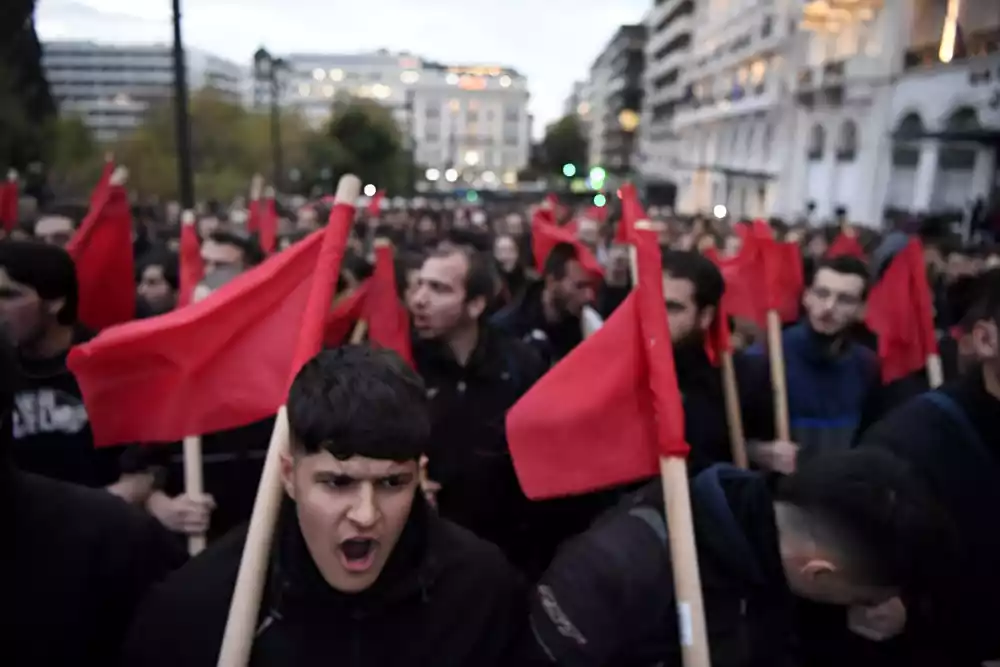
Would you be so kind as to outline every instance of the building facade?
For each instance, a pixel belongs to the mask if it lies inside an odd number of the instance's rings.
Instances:
[[[998,205],[997,152],[1000,145],[1000,9],[992,0],[815,1],[781,6],[766,0],[696,0],[692,49],[680,58],[681,100],[674,105],[672,121],[664,120],[669,93],[656,92],[657,77],[670,81],[655,54],[664,47],[654,28],[647,53],[653,52],[647,72],[648,103],[643,115],[648,124],[645,172],[658,177],[669,163],[677,174],[679,212],[703,215],[722,203],[733,217],[779,216],[791,220],[806,219],[817,224],[842,216],[857,224],[881,225],[890,212],[964,214],[977,203]],[[663,22],[663,7],[678,4],[667,0],[653,9],[648,20]]]
[[[113,141],[139,126],[150,107],[168,102],[173,96],[173,64],[172,47],[165,45],[120,46],[77,41],[54,41],[43,44],[43,65],[54,97],[59,105],[61,113],[78,115],[100,141]],[[235,103],[241,103],[245,93],[248,72],[245,68],[197,49],[186,49],[188,84],[191,89],[212,88]]]
[[[610,80],[607,85],[603,108],[603,131],[599,165],[603,167],[610,173],[624,176],[631,172],[636,151],[638,147],[637,138],[644,92],[643,85],[643,76],[645,57],[646,29],[644,24],[620,26],[600,58],[605,62]]]
[[[429,187],[441,189],[464,187],[488,188],[513,185],[517,179],[517,172],[527,166],[531,142],[531,120],[528,110],[529,95],[526,77],[512,69],[494,65],[445,65],[428,61],[407,53],[383,52],[348,55],[326,54],[292,54],[280,56],[284,66],[281,89],[281,105],[301,111],[312,124],[317,126],[329,121],[335,97],[346,95],[371,99],[390,109],[404,134],[411,139],[416,162],[423,167]],[[266,103],[269,95],[267,82],[256,82],[254,98],[259,103]]]

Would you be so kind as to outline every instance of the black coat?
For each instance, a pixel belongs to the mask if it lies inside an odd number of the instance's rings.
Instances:
[[[518,576],[495,547],[429,512],[419,500],[399,542],[374,587],[357,595],[342,594],[330,588],[312,562],[290,507],[286,506],[276,538],[250,664],[254,667],[334,664],[338,667],[497,667],[516,664],[512,651],[523,645],[526,615],[524,588]],[[225,537],[165,582],[147,601],[132,628],[123,663],[129,667],[215,667],[246,535],[244,528]]]
[[[995,528],[997,511],[1000,506],[1000,401],[985,391],[981,369],[976,369],[940,390],[959,411],[953,415],[926,396],[915,398],[894,411],[867,432],[861,445],[888,449],[907,462],[925,482],[956,527],[956,544],[942,546],[941,554],[923,555],[931,564],[926,578],[934,590],[921,592],[935,598],[930,611],[935,629],[925,639],[938,638],[938,645],[949,646],[950,660],[959,665],[958,647],[971,652],[969,657],[979,661],[1000,658],[1000,639],[994,621],[1000,617],[1000,574],[996,568],[1000,558],[1000,533]]]
[[[528,285],[520,298],[493,316],[490,321],[492,326],[531,345],[547,365],[551,365],[569,354],[583,339],[581,320],[577,317],[567,316],[559,323],[551,323],[545,318],[542,297],[544,283],[539,280]]]
[[[0,662],[10,666],[115,665],[131,618],[149,588],[186,560],[186,554],[155,519],[104,490],[91,489],[25,473],[4,475],[2,518],[6,540],[0,555],[0,595],[8,612],[5,622],[3,649],[8,658]]]
[[[535,590],[531,618],[541,655],[550,655],[559,667],[672,667],[681,664],[678,628],[661,485],[658,480],[632,495],[583,535],[563,548]],[[771,498],[762,476],[720,464],[705,471],[692,481],[692,506],[713,667],[786,667],[792,657],[791,595],[784,577]]]

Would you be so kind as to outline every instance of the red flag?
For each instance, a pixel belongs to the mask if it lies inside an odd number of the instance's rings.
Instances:
[[[371,199],[367,207],[367,211],[370,216],[375,217],[379,216],[381,211],[381,203],[384,199],[385,193],[383,190],[378,190],[374,196]]]
[[[200,242],[195,228],[193,214],[187,212],[183,214],[189,218],[182,221],[179,259],[180,269],[178,303],[179,307],[189,305],[192,301],[195,289],[204,276],[204,264],[201,253]]]
[[[393,350],[412,366],[414,362],[412,358],[409,315],[399,298],[397,291],[392,247],[388,245],[378,245],[375,249],[375,264],[363,317],[368,322],[368,334],[369,340],[379,346]]]
[[[630,183],[626,183],[619,190],[622,206],[621,218],[614,239],[614,243],[625,244],[632,243],[632,236],[635,223],[646,218],[646,214],[639,200],[635,187]]]
[[[726,288],[724,299],[726,312],[754,322],[762,327],[766,327],[767,311],[773,309],[779,312],[782,322],[794,322],[799,318],[801,292],[804,288],[804,278],[800,250],[796,244],[778,242],[763,235],[763,230],[758,228],[758,232],[745,232],[741,249],[736,256],[719,260],[718,264],[725,280]]]
[[[326,346],[335,347],[344,343],[352,332],[354,327],[362,317],[368,292],[370,288],[370,280],[362,283],[350,293],[335,301],[333,309],[328,318],[324,335],[324,342]]]
[[[726,306],[725,292],[720,302],[711,326],[707,334],[705,342],[705,350],[711,362],[717,366],[723,353],[732,351],[731,333],[729,328],[728,313]],[[717,266],[721,266],[722,260],[717,249],[713,247],[704,248],[703,254]],[[729,288],[726,286],[727,293]]]
[[[98,183],[92,206],[83,222],[68,244],[67,250],[75,262],[78,284],[78,318],[85,325],[95,331],[135,319],[135,267],[132,243],[133,226],[130,205],[124,188],[120,185]]]
[[[828,249],[826,257],[833,258],[841,256],[848,256],[857,258],[862,260],[866,259],[866,253],[855,235],[841,232],[835,239]]]
[[[543,272],[545,261],[553,247],[560,243],[568,243],[574,246],[581,264],[586,271],[596,278],[603,278],[603,269],[595,256],[576,236],[570,229],[556,225],[551,210],[540,208],[534,214],[531,227],[532,250],[536,261],[536,267],[539,272]]]
[[[683,439],[683,413],[674,375],[672,351],[662,293],[661,271],[656,240],[646,232],[638,232],[639,286],[612,314],[601,329],[587,338],[543,377],[508,412],[506,425],[511,454],[522,487],[528,498],[539,499],[584,493],[653,476],[659,471],[659,454],[683,455],[687,449]]]
[[[277,242],[278,217],[274,195],[272,194],[265,197],[263,203],[259,208],[259,243],[261,248],[265,254],[269,255],[274,252]]]
[[[6,181],[0,185],[0,224],[3,230],[8,233],[12,231],[18,222],[19,214],[19,189],[17,179],[16,172],[11,171]]]
[[[311,299],[314,283],[329,283],[327,290],[332,293],[354,210],[348,206],[350,218],[331,216],[329,226],[231,281],[204,300],[161,316],[134,322],[105,331],[95,339],[72,350],[67,361],[81,388],[97,446],[134,442],[172,442],[192,434],[202,434],[238,427],[270,416],[286,400],[289,378],[319,347],[325,322],[312,323],[321,293]],[[332,299],[327,295],[326,310]]]
[[[930,291],[927,281],[922,246],[919,240],[913,238],[902,251],[893,258],[882,278],[872,287],[868,300],[866,324],[878,336],[878,351],[881,362],[883,381],[887,383],[904,377],[925,367],[928,356],[938,353]]]
[[[104,199],[108,190],[111,186],[111,177],[116,169],[115,162],[111,159],[106,159],[97,183],[92,191],[89,204],[90,210],[96,210]]]

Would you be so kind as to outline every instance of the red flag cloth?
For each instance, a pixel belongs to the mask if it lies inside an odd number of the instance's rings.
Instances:
[[[368,322],[368,339],[378,346],[394,350],[409,364],[413,367],[409,315],[399,298],[397,291],[392,246],[385,245],[375,247],[375,265],[365,306],[363,317]]]
[[[178,307],[189,305],[192,301],[195,289],[204,276],[204,264],[201,253],[200,242],[194,224],[182,224],[180,239],[179,265],[180,271],[179,280]]]
[[[531,228],[532,251],[536,261],[536,268],[541,273],[544,269],[545,261],[553,248],[560,243],[568,243],[574,246],[581,264],[586,271],[596,278],[601,279],[604,274],[603,269],[595,256],[576,236],[571,230],[557,225],[553,222],[554,217],[551,211],[541,208],[535,211],[532,221]]]
[[[508,412],[506,425],[509,447],[522,488],[529,498],[539,499],[579,494],[651,477],[659,472],[659,454],[683,455],[687,448],[683,440],[683,412],[673,373],[672,351],[662,293],[659,253],[655,238],[645,232],[639,232],[639,287],[613,312],[602,328],[586,339],[537,382]]]
[[[795,322],[799,318],[801,294],[804,288],[804,277],[800,250],[796,244],[778,242],[755,233],[745,233],[740,251],[736,256],[720,260],[718,264],[725,280],[726,288],[724,299],[726,311],[735,316],[750,320],[762,327],[766,327],[767,311],[773,309],[778,311],[783,323]]]
[[[314,282],[328,281],[332,292],[350,225],[344,223],[328,234],[321,230],[230,282],[202,301],[158,317],[133,322],[109,330],[71,351],[67,362],[81,388],[97,447],[132,442],[172,442],[193,434],[203,434],[237,427],[271,416],[286,399],[289,379],[306,353],[318,349],[315,325],[303,336],[309,322],[306,313]],[[332,236],[333,250],[327,253],[328,262],[319,263],[325,236]],[[309,349],[297,349],[298,340],[307,340]]]
[[[259,208],[259,243],[261,248],[265,254],[270,255],[276,248],[277,242],[278,216],[274,197],[267,197]]]
[[[723,353],[732,351],[732,344],[728,318],[728,312],[726,308],[725,291],[705,340],[705,350],[711,362],[716,366],[720,361]],[[722,260],[717,249],[713,247],[704,249],[703,254],[717,266],[721,266]],[[730,289],[726,285],[726,293]]]
[[[327,321],[324,337],[324,344],[329,347],[335,347],[343,344],[347,341],[355,326],[362,317],[368,292],[370,288],[370,280],[362,283],[352,292],[335,301],[333,309]]]
[[[135,285],[135,267],[132,240],[133,226],[130,206],[124,187],[98,184],[99,193],[95,193],[94,205],[66,248],[75,263],[78,285],[78,318],[86,327],[97,331],[134,319],[136,302]]]
[[[913,239],[892,260],[881,279],[872,287],[868,300],[866,324],[877,336],[883,381],[888,383],[925,368],[928,356],[938,353],[930,289],[927,280],[922,246],[919,240]]]
[[[9,179],[0,184],[0,223],[4,231],[8,233],[13,230],[18,221],[19,213],[19,190],[17,181]]]
[[[855,235],[841,232],[834,240],[827,252],[826,257],[833,258],[843,256],[848,256],[857,258],[862,260],[866,259],[866,253]]]
[[[634,185],[626,182],[619,190],[622,206],[621,218],[614,239],[615,243],[623,244],[632,243],[632,234],[636,222],[647,218],[646,214],[640,202]]]
[[[602,223],[606,222],[608,213],[608,206],[591,206],[586,210],[585,215],[588,218],[596,221]]]
[[[379,189],[371,199],[367,207],[367,211],[370,216],[375,217],[379,216],[381,212],[381,204],[385,196],[385,192]]]

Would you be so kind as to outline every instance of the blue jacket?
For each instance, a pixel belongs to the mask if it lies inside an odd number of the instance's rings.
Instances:
[[[785,330],[782,335],[786,374],[790,427],[792,439],[805,451],[829,448],[846,448],[851,446],[862,424],[869,423],[881,384],[878,360],[874,352],[858,344],[848,343],[845,351],[833,357],[806,323],[800,323]],[[749,353],[764,354],[764,348],[756,346]]]

